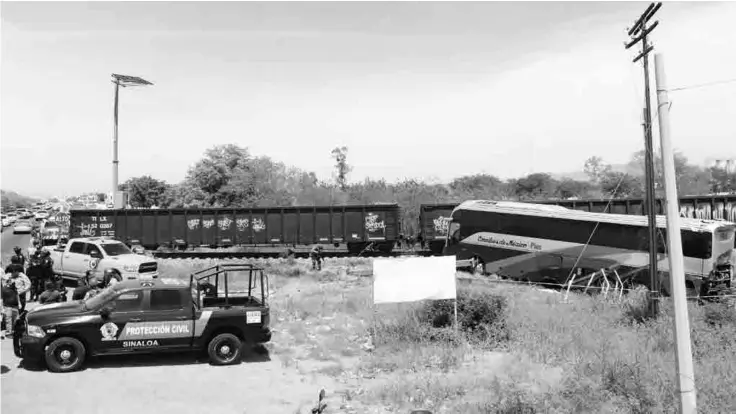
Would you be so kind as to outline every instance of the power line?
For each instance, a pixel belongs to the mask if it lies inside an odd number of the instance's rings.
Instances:
[[[700,84],[693,85],[689,86],[676,88],[672,88],[667,90],[669,92],[687,90],[700,88],[710,86],[721,84],[725,84],[729,83],[736,82],[736,78],[731,78],[733,79],[728,79],[724,80],[716,81]]]

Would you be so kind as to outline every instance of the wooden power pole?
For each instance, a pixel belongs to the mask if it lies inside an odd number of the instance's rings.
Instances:
[[[632,39],[625,46],[627,50],[641,41],[641,52],[634,58],[633,63],[643,59],[645,94],[645,107],[644,111],[645,149],[646,207],[648,219],[650,295],[649,308],[651,316],[656,316],[658,311],[660,287],[657,262],[658,258],[658,235],[656,221],[657,212],[655,186],[655,173],[653,151],[652,126],[648,55],[655,48],[648,43],[647,36],[658,26],[658,20],[647,27],[649,21],[662,5],[661,3],[652,3],[628,30],[628,34]]]

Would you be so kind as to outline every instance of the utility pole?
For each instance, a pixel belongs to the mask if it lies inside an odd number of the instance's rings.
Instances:
[[[154,84],[139,77],[122,75],[116,74],[112,74],[113,80],[111,81],[115,84],[114,103],[114,123],[113,146],[112,175],[112,194],[113,200],[115,200],[119,189],[118,172],[118,166],[119,162],[118,157],[118,118],[119,96],[119,88],[121,87],[146,86]],[[116,205],[115,208],[120,208],[125,207]]]
[[[649,261],[650,291],[649,310],[652,317],[657,315],[659,306],[660,286],[657,266],[658,256],[657,230],[656,217],[657,212],[656,205],[655,181],[654,174],[652,127],[649,76],[648,54],[653,50],[653,45],[648,44],[647,37],[658,25],[658,20],[647,27],[649,21],[662,5],[661,3],[652,3],[637,20],[632,27],[628,29],[628,35],[633,38],[624,46],[628,49],[641,41],[641,52],[633,60],[634,64],[643,58],[645,93],[644,121],[645,127],[645,150],[646,206],[648,218],[649,250]]]
[[[680,228],[680,222],[673,149],[670,137],[669,112],[669,105],[663,59],[661,54],[657,53],[654,58],[658,107],[658,113],[662,156],[664,171],[666,198],[667,235],[669,246],[668,253],[671,287],[674,302],[675,322],[674,332],[675,336],[677,369],[680,400],[680,414],[696,414],[696,395],[688,313],[686,294],[682,246]]]

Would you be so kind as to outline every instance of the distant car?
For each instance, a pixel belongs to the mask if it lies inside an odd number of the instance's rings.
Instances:
[[[2,217],[2,227],[5,227],[10,226],[11,223],[9,218],[7,215],[3,214]]]
[[[33,227],[30,222],[26,220],[21,220],[23,221],[17,221],[14,225],[13,230],[13,234],[24,233],[31,233],[33,229]]]
[[[7,216],[8,222],[9,220],[9,225],[11,225],[15,223],[18,219],[18,217],[16,213],[8,213]]]
[[[40,220],[47,219],[49,215],[49,213],[45,211],[40,211],[36,213],[35,214],[35,218]]]

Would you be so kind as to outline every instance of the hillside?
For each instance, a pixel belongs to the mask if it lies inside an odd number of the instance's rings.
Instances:
[[[29,206],[33,204],[38,201],[37,199],[19,194],[15,192],[11,191],[0,190],[1,199],[0,200],[0,204],[3,208],[12,207],[24,207]]]

